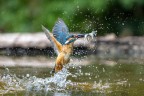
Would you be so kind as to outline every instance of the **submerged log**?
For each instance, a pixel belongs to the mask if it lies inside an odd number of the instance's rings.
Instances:
[[[46,68],[44,67],[53,68],[54,68],[55,64],[54,61],[55,63],[55,58],[49,58],[45,56],[37,56],[33,57],[27,56],[18,57],[6,56],[0,56],[0,68],[3,67],[3,68],[10,67],[38,67],[38,68],[42,67]],[[73,66],[78,66],[82,65],[80,66],[86,66],[84,65],[90,64],[91,61],[86,58],[80,59],[82,58],[76,58],[72,57],[70,61],[71,63],[68,65]]]

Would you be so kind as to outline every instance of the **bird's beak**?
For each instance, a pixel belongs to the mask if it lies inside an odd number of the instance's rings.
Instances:
[[[84,34],[79,34],[74,36],[77,38],[83,38],[84,36]]]

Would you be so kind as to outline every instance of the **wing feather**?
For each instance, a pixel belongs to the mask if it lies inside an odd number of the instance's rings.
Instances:
[[[53,35],[57,40],[58,41],[63,45],[64,45],[67,40],[68,35],[69,37],[69,32],[68,28],[62,19],[59,18],[55,25],[55,27],[54,25],[52,32],[53,30]]]
[[[50,34],[50,31],[43,26],[42,27],[42,28],[45,33],[47,37],[50,41],[54,50],[55,51],[57,55],[61,52],[62,48],[62,46],[55,38],[51,32]]]

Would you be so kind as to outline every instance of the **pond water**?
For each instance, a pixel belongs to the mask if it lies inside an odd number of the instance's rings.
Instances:
[[[133,62],[133,59],[131,59],[131,62],[125,60],[125,62],[117,61],[118,62],[111,60],[107,60],[100,62],[91,62],[90,64],[84,65],[75,66],[74,62],[73,60],[73,65],[64,67],[63,70],[55,74],[49,74],[52,69],[52,68],[45,67],[41,68],[35,67],[36,68],[30,67],[1,67],[0,70],[0,94],[3,96],[144,96],[144,63],[142,62]]]

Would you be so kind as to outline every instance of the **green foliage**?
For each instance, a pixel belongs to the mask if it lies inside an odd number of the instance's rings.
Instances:
[[[113,32],[117,34],[115,35],[121,35],[124,31],[126,29],[131,29],[130,34],[137,35],[143,35],[144,33],[143,29],[144,27],[143,20],[144,22],[144,15],[143,11],[144,1],[142,0],[5,0],[7,1],[1,0],[0,3],[0,31],[3,32],[35,32],[42,31],[41,29],[41,25],[45,25],[47,27],[51,30],[55,23],[55,22],[59,17],[63,19],[66,23],[71,31],[76,32],[78,31],[83,33],[86,32],[90,32],[93,30],[98,30],[100,36],[101,35]]]

